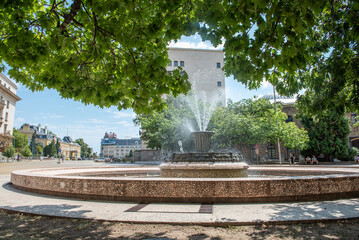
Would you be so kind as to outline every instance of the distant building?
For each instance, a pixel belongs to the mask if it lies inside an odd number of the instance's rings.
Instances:
[[[54,140],[56,144],[58,140],[60,144],[61,155],[66,158],[67,157],[71,159],[77,159],[81,154],[81,149],[80,145],[74,142],[71,137],[67,136],[66,136],[62,139],[58,138],[55,134],[49,131],[46,125],[45,128],[41,128],[41,124],[35,125],[31,125],[27,123],[24,123],[19,129],[20,132],[24,134],[28,137],[29,145],[31,142],[32,136],[34,133],[36,134],[35,143],[41,145],[42,147],[46,147],[48,145]]]
[[[101,157],[112,158],[117,158],[119,159],[124,158],[129,155],[130,155],[131,150],[133,155],[136,149],[137,150],[141,149],[141,139],[139,138],[122,139],[118,139],[116,134],[111,132],[109,133],[106,132],[103,139],[101,139],[101,151],[100,155]]]
[[[7,133],[12,134],[12,130],[14,125],[14,119],[16,102],[21,100],[21,98],[16,95],[17,90],[17,86],[9,79],[4,75],[5,74],[0,73],[0,133]]]
[[[19,129],[20,132],[24,134],[28,137],[29,144],[30,144],[32,137],[33,134],[36,133],[36,138],[35,142],[43,147],[47,146],[48,145],[49,145],[54,139],[56,143],[56,135],[47,130],[47,126],[44,128],[41,127],[41,124],[35,125],[31,125],[27,123],[24,123]]]
[[[224,106],[226,105],[225,86],[225,77],[222,69],[224,64],[224,55],[222,50],[196,49],[174,48],[169,48],[168,54],[171,61],[167,66],[167,70],[170,72],[179,67],[186,71],[187,74],[192,85],[192,90],[197,93],[204,92],[209,100],[213,100],[214,98],[218,98],[218,101]]]
[[[60,146],[61,154],[63,157],[72,159],[73,160],[78,158],[81,157],[81,146],[73,141],[71,137],[69,136],[65,136],[61,141],[58,137],[58,141],[60,142]]]

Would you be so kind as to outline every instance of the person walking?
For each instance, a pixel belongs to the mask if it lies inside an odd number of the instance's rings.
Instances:
[[[292,166],[294,163],[294,153],[292,152],[290,152],[290,162]]]

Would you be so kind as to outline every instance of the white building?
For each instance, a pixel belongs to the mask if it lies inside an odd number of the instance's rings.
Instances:
[[[21,100],[21,98],[16,95],[17,90],[17,86],[9,79],[4,75],[0,72],[0,133],[7,133],[12,134],[12,132],[14,124],[14,119],[16,102]]]
[[[112,158],[121,159],[127,157],[125,156],[129,156],[131,151],[133,155],[135,151],[141,149],[141,140],[138,138],[122,139],[118,139],[116,134],[114,133],[108,133],[106,132],[104,137],[101,141],[101,152],[100,156],[107,158]]]
[[[182,67],[186,72],[192,85],[192,89],[196,93],[204,92],[208,100],[213,101],[216,97],[224,107],[226,103],[225,90],[225,77],[222,68],[224,64],[224,58],[223,51],[221,50],[194,49],[176,48],[170,48],[168,52],[171,61],[167,68],[168,71],[172,71],[178,67]]]

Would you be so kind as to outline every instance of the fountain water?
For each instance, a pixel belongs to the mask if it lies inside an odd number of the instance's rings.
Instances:
[[[192,132],[195,142],[195,152],[185,153],[181,149],[181,153],[173,153],[172,158],[169,162],[160,165],[161,173],[161,177],[204,178],[223,178],[246,177],[248,176],[248,165],[242,161],[242,159],[240,155],[236,153],[224,153],[210,152],[210,140],[214,132],[206,131],[208,124],[217,104],[217,100],[207,101],[206,94],[202,94],[200,99],[197,94],[193,94],[187,101],[193,112],[197,122],[200,131]]]

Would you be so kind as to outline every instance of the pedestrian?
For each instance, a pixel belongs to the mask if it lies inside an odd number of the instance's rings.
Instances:
[[[357,154],[354,158],[354,163],[359,163],[359,155]]]
[[[311,156],[307,156],[306,161],[305,159],[305,164],[311,164],[312,162],[311,158],[309,157]]]
[[[292,152],[290,152],[290,160],[292,166],[294,163],[294,153]]]
[[[312,163],[310,164],[319,164],[319,163],[315,155],[313,155],[312,159]]]

